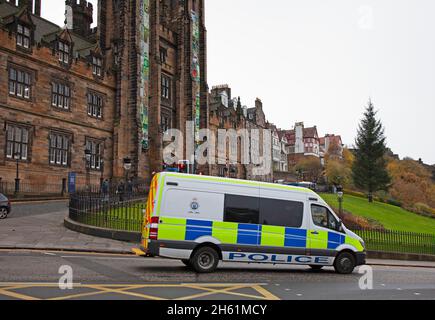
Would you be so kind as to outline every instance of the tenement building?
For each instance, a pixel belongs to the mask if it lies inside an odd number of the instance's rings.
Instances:
[[[41,0],[26,0],[12,1],[0,0],[0,178],[4,181],[14,181],[18,164],[20,181],[42,185],[57,184],[74,174],[78,185],[97,184],[104,178],[120,178],[128,175],[135,178],[149,180],[151,173],[162,169],[163,132],[169,127],[180,129],[186,134],[186,121],[193,121],[195,131],[208,126],[206,31],[204,24],[204,0],[99,0],[96,8],[84,0],[65,0],[65,26],[59,26],[41,17]],[[99,10],[95,28],[93,19],[94,10]],[[131,168],[124,165],[131,162]]]
[[[263,109],[263,104],[261,100],[257,98],[255,102],[255,107],[251,108],[242,105],[240,98],[233,98],[231,88],[227,85],[220,85],[212,88],[210,96],[210,105],[209,128],[215,137],[219,137],[218,130],[233,131],[237,133],[237,139],[217,139],[215,155],[216,159],[215,163],[210,166],[210,174],[216,176],[269,182],[273,182],[272,151],[272,137],[265,132],[270,130]],[[223,152],[219,153],[219,145],[223,143]],[[245,136],[240,132],[246,132]]]

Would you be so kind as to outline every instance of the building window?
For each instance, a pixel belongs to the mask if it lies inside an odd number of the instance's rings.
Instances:
[[[101,166],[103,150],[103,144],[101,141],[93,140],[87,140],[86,143],[86,149],[90,150],[91,154],[90,162],[89,165],[90,169],[97,170],[101,170]]]
[[[102,74],[102,59],[94,56],[93,55],[92,60],[93,74],[99,76],[103,75]]]
[[[21,24],[18,24],[17,29],[17,35],[16,39],[17,45],[26,49],[29,49],[30,47],[30,38],[31,32],[30,34],[30,29]]]
[[[161,127],[163,132],[165,132],[170,129],[171,125],[170,117],[166,115],[162,114],[161,117]]]
[[[60,41],[58,43],[58,55],[59,61],[67,64],[69,63],[70,55],[70,45],[64,42]]]
[[[30,99],[31,95],[31,73],[18,69],[14,68],[9,68],[9,94],[18,97],[26,99]]]
[[[50,134],[49,149],[49,157],[50,165],[65,166],[66,168],[69,164],[69,158],[70,152],[71,140],[70,136],[62,133],[56,133],[54,132]]]
[[[160,48],[160,60],[162,64],[165,64],[167,62],[167,58],[168,54],[167,49],[163,48]]]
[[[6,155],[7,159],[16,159],[24,161],[28,160],[29,135],[29,128],[23,127],[16,125],[7,124],[6,131],[7,131],[6,135],[7,139],[6,148]]]
[[[102,117],[103,100],[102,96],[99,95],[95,93],[88,93],[88,105],[87,112],[89,116],[101,119]]]
[[[162,75],[161,88],[162,93],[161,93],[163,98],[169,100],[171,95],[170,96],[171,86],[171,79],[168,77],[164,75]]]
[[[71,91],[69,86],[64,84],[58,83],[52,83],[52,106],[55,107],[62,109],[69,110],[70,106],[71,95]]]

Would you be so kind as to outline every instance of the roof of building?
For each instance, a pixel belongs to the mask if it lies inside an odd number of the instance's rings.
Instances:
[[[33,14],[29,12],[30,18],[35,26],[34,35],[34,40],[37,44],[43,40],[48,43],[54,41],[65,29],[39,16]],[[96,41],[93,39],[86,39],[76,34],[72,30],[68,30],[71,36],[72,41],[74,44],[74,50],[82,56],[87,56],[91,50],[94,50],[96,46]],[[11,3],[0,0],[0,25],[3,24],[6,19],[12,16],[18,17],[22,15],[26,9],[17,7]]]

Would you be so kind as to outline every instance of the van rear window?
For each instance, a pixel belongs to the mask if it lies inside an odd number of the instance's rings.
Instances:
[[[234,195],[225,195],[225,204],[224,221],[227,222],[241,223],[252,224],[259,224],[259,198],[255,197],[251,197]]]
[[[303,212],[304,206],[302,202],[261,198],[260,201],[260,224],[264,225],[277,226],[289,227],[294,228],[301,228],[303,221]]]

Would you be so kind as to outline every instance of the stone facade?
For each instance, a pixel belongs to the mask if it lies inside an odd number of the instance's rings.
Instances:
[[[216,164],[210,165],[210,175],[267,182],[273,182],[272,153],[272,136],[266,145],[268,149],[264,150],[263,140],[264,130],[269,130],[268,124],[263,109],[263,105],[260,99],[256,99],[254,108],[249,108],[242,106],[240,98],[232,98],[231,88],[227,85],[214,86],[210,95],[210,110],[209,127],[216,138]],[[219,159],[218,144],[218,129],[228,130],[233,130],[237,135],[237,143],[232,143],[227,139],[226,151],[224,156]],[[270,167],[270,171],[261,174],[257,173],[264,165],[256,165],[253,160],[257,157],[264,161]],[[252,130],[259,130],[259,136],[255,137]],[[231,151],[234,156],[230,159]],[[247,132],[247,134],[241,134],[241,132]]]
[[[78,185],[85,184],[86,172],[85,149],[91,149],[92,153],[90,176],[92,184],[98,184],[101,178],[122,178],[125,174],[123,159],[130,158],[132,162],[131,176],[143,180],[149,180],[151,173],[162,169],[163,132],[167,128],[177,128],[186,133],[186,122],[196,118],[195,85],[199,87],[200,127],[208,127],[208,106],[206,29],[204,23],[204,0],[144,0],[98,0],[98,26],[91,29],[93,6],[84,0],[76,1],[66,0],[66,25],[62,28],[40,17],[40,1],[22,1],[16,6],[8,1],[0,0],[0,176],[3,181],[13,181],[15,175],[16,157],[20,166],[20,179],[24,182],[46,184],[59,184],[72,172],[77,173]],[[143,60],[144,34],[147,38],[149,57],[147,78],[150,90],[143,90]],[[193,47],[194,16],[198,17],[199,41]],[[192,76],[192,60],[197,62],[199,74],[195,82]],[[148,106],[148,126],[144,126],[143,100]],[[144,12],[149,15],[149,25],[144,27]],[[148,130],[147,144],[143,144],[144,128]],[[199,53],[194,58],[193,48]]]

